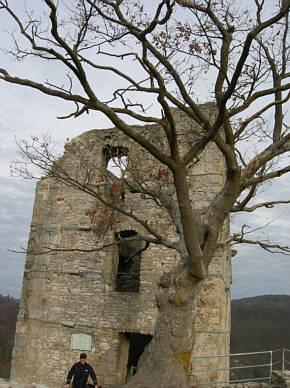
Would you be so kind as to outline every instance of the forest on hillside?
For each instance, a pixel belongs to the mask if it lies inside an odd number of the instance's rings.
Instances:
[[[18,314],[19,301],[9,296],[4,296],[0,295],[0,377],[8,378],[10,374],[10,366],[14,337],[16,324],[17,312]]]
[[[290,318],[290,295],[266,295],[262,296],[233,300],[231,306],[232,311],[231,332],[231,354],[269,351],[273,351],[272,355],[274,364],[274,369],[282,370],[282,363],[278,361],[282,359],[282,348],[290,349],[290,332],[289,328]],[[271,353],[259,354],[231,357],[231,366],[254,365],[269,364],[271,359]],[[232,370],[231,377],[232,379],[260,377],[269,376],[270,368],[268,366],[238,370]],[[289,364],[285,365],[290,370],[290,352],[286,352],[285,355]]]
[[[290,318],[290,296],[284,295],[267,295],[262,296],[232,300],[231,354],[255,352],[275,350],[283,348],[290,349],[290,332],[289,328]],[[10,371],[10,365],[19,301],[13,297],[0,295],[0,377],[9,377]],[[269,354],[265,355],[252,355],[231,357],[231,367],[237,366],[269,363]],[[242,370],[238,369],[233,369],[231,373],[231,379],[261,377],[267,375],[269,367]],[[281,352],[273,352],[273,360],[278,361],[281,357]],[[281,363],[278,363],[275,369],[281,369]],[[286,359],[290,363],[290,351]],[[287,365],[289,370],[290,364]]]

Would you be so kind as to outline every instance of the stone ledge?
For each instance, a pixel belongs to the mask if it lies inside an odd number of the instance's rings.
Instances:
[[[286,388],[290,387],[290,371],[284,370],[286,371],[273,371],[272,374],[272,381],[271,383],[263,382],[255,382],[241,383],[225,385],[219,388]]]
[[[275,370],[272,373],[272,384],[282,388],[285,388],[290,387],[290,371],[288,370],[281,371]]]

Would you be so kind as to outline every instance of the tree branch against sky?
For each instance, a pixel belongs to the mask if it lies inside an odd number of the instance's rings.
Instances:
[[[255,204],[255,197],[262,184],[276,181],[289,172],[290,133],[286,107],[290,97],[289,46],[288,16],[290,0],[271,2],[255,0],[250,8],[241,6],[240,2],[228,0],[217,2],[209,0],[158,0],[148,12],[146,2],[126,0],[99,0],[61,1],[43,0],[35,11],[27,9],[24,17],[13,10],[13,2],[0,0],[0,12],[11,19],[14,26],[10,36],[12,42],[2,49],[19,60],[33,59],[54,65],[58,72],[47,80],[12,73],[9,68],[0,68],[0,82],[22,86],[36,90],[46,95],[71,103],[72,109],[60,116],[69,119],[100,112],[117,128],[151,155],[168,173],[168,197],[176,211],[172,212],[172,222],[178,232],[179,241],[173,248],[180,253],[180,263],[166,278],[160,280],[158,300],[159,304],[159,316],[155,335],[139,373],[130,384],[152,387],[151,369],[155,368],[164,379],[155,386],[188,386],[185,361],[182,369],[174,354],[188,354],[194,341],[182,335],[177,350],[169,340],[166,346],[158,342],[158,330],[167,330],[170,339],[170,325],[164,318],[171,302],[170,293],[177,288],[185,302],[179,306],[184,318],[184,333],[192,323],[186,315],[193,304],[198,284],[207,276],[208,267],[218,244],[222,225],[231,212],[249,212],[262,207],[266,209],[280,202],[288,206],[283,199],[274,198],[266,203]],[[210,142],[214,142],[224,157],[226,166],[226,178],[223,188],[213,199],[202,216],[195,211],[192,205],[187,183],[188,168]],[[179,138],[171,107],[177,107],[200,126],[199,136],[186,151],[181,151]],[[134,129],[134,124],[159,124],[166,140],[166,147],[160,147]],[[207,99],[216,103],[217,116],[211,121],[200,109],[199,103]],[[163,189],[161,196],[147,190],[147,194],[165,208],[169,204]],[[150,243],[169,245],[165,235],[158,235],[153,226],[149,232],[155,237]],[[105,201],[97,192],[93,193],[85,183],[78,187],[93,195],[100,201]],[[99,89],[98,84],[103,76],[109,79],[106,90]],[[164,371],[168,368],[175,370],[176,381],[171,381]],[[141,193],[147,188],[137,180],[136,191]],[[57,177],[63,180],[63,172],[58,171]],[[141,224],[145,221],[128,214]],[[164,360],[157,367],[157,356]],[[68,184],[77,184],[67,177]],[[200,92],[205,84],[207,93]],[[175,281],[178,277],[181,283],[177,286]],[[106,202],[113,208],[117,204]],[[249,143],[253,152],[247,150]]]

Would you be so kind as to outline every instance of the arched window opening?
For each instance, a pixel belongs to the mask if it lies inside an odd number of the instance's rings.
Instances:
[[[121,292],[139,292],[140,286],[140,273],[141,265],[142,253],[147,247],[143,240],[138,239],[138,233],[133,230],[123,230],[115,235],[116,240],[128,239],[118,244],[119,259],[118,266],[116,281],[116,291]]]
[[[109,171],[118,178],[122,176],[124,176],[128,163],[128,153],[129,151],[127,147],[119,146],[115,147],[107,144],[103,149],[103,153],[105,158],[106,166],[107,170]]]

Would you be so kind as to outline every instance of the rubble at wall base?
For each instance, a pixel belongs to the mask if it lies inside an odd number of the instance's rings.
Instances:
[[[46,386],[41,384],[25,383],[21,383],[10,381],[9,380],[0,378],[0,388],[49,388]]]
[[[286,388],[290,387],[290,371],[272,371],[272,383],[266,382],[252,382],[242,383],[223,385],[224,386],[218,385],[211,385],[210,388]],[[0,378],[0,388],[49,388],[46,386],[41,384],[27,383],[20,383],[7,380],[9,379],[4,379]],[[117,388],[116,383],[109,388]],[[60,388],[59,386],[55,388]]]

